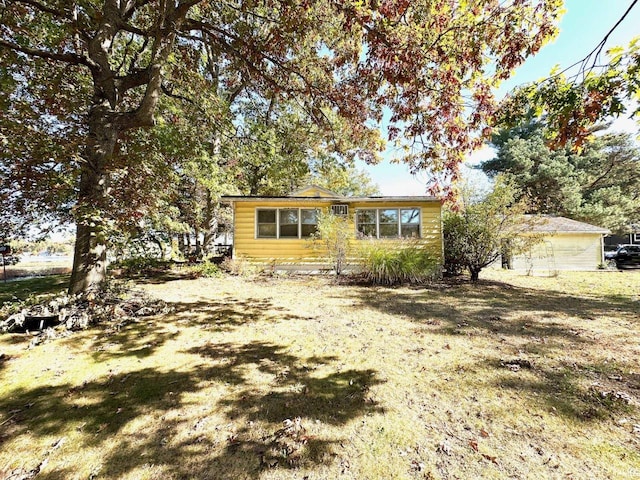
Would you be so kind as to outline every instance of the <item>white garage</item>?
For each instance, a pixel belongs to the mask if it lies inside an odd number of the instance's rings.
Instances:
[[[611,232],[604,228],[562,217],[550,216],[542,216],[531,225],[527,233],[541,237],[539,241],[525,253],[512,257],[510,269],[552,274],[557,271],[568,270],[595,270],[604,263],[603,252],[603,237]]]

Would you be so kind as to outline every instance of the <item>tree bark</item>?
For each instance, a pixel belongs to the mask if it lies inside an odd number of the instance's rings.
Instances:
[[[99,290],[106,278],[107,256],[107,243],[106,220],[104,215],[109,191],[109,180],[108,161],[112,158],[119,132],[106,105],[93,106],[88,116],[88,135],[84,161],[82,162],[77,203],[75,209],[76,231],[76,239],[72,274],[69,287],[69,294]]]
[[[480,269],[475,269],[470,268],[470,273],[471,281],[474,283],[478,282],[479,278]]]

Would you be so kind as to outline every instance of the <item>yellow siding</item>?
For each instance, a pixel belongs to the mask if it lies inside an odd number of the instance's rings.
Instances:
[[[234,256],[246,258],[261,263],[277,264],[319,262],[327,253],[318,246],[314,246],[309,239],[274,239],[256,238],[256,208],[319,208],[328,209],[332,203],[319,200],[315,202],[301,202],[293,199],[289,202],[258,201],[254,202],[236,202],[234,206]],[[435,257],[442,260],[441,210],[439,202],[404,202],[351,203],[346,201],[341,203],[349,204],[349,219],[353,226],[353,232],[355,237],[355,215],[356,209],[367,208],[389,208],[412,207],[421,209],[421,242],[430,250]]]
[[[602,245],[601,241],[602,235],[590,233],[557,233],[559,234],[545,236],[542,242],[534,246],[527,254],[514,257],[511,267],[517,270],[526,270],[552,273],[556,271],[569,270],[596,270],[602,262]]]

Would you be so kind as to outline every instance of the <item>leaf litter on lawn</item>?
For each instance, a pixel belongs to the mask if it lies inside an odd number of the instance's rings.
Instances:
[[[508,272],[487,272],[488,279],[475,286],[460,281],[452,285],[389,288],[339,284],[323,277],[246,278],[234,277],[177,281],[144,285],[149,294],[166,302],[172,311],[125,325],[108,335],[98,326],[26,350],[26,340],[13,335],[0,336],[0,347],[7,360],[0,363],[0,412],[21,411],[14,416],[0,413],[0,469],[35,469],[54,440],[65,436],[66,442],[49,456],[42,478],[214,478],[218,479],[371,478],[628,478],[640,462],[637,400],[639,311],[635,287],[618,280],[614,272],[591,272],[587,290],[583,274],[547,279],[518,276]],[[611,292],[611,282],[618,293],[614,299],[598,291]]]

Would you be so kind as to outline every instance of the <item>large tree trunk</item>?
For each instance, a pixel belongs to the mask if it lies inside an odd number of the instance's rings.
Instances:
[[[479,278],[479,274],[481,270],[482,269],[477,268],[473,268],[469,267],[470,274],[471,280],[474,283],[478,282]]]
[[[120,2],[110,0],[105,2],[99,26],[87,45],[87,52],[94,85],[94,96],[87,120],[88,132],[86,148],[81,166],[81,175],[75,216],[77,231],[73,268],[69,292],[76,293],[100,289],[106,277],[107,257],[107,238],[105,213],[108,206],[109,171],[112,167],[111,162],[120,133],[129,129],[154,126],[153,116],[161,93],[162,68],[171,52],[176,35],[189,9],[200,1],[194,0],[179,2],[162,2],[155,30],[152,34],[153,44],[150,63],[143,69],[135,69],[127,75],[118,77],[113,70],[113,42],[122,26],[126,24],[127,17],[136,7],[137,2]],[[135,108],[129,108],[123,100],[126,92],[137,87],[144,87],[144,95]]]
[[[77,228],[72,275],[69,287],[69,294],[98,290],[106,279],[107,255],[107,243],[106,220],[104,216],[109,185],[109,161],[112,157],[118,136],[117,126],[112,122],[106,106],[98,106],[91,109],[89,116],[89,131],[84,160],[81,166],[81,174],[75,216]]]

